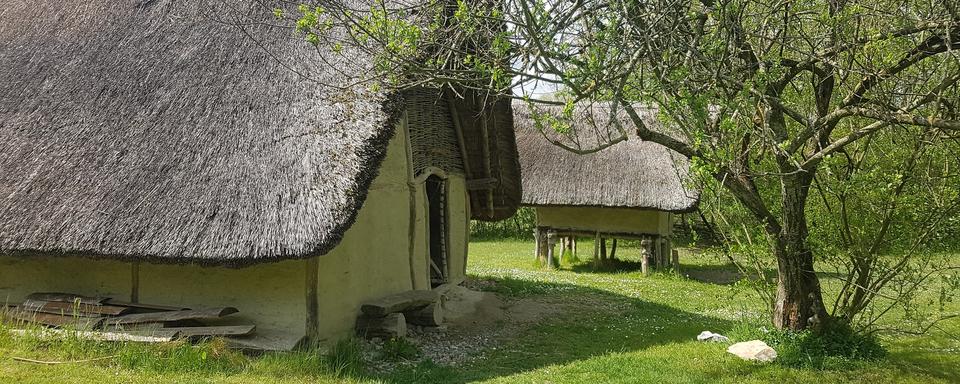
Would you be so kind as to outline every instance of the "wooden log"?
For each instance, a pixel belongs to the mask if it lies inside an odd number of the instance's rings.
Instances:
[[[166,322],[171,322],[187,320],[215,319],[239,312],[236,308],[230,307],[223,307],[219,308],[215,308],[196,310],[189,310],[142,313],[125,315],[108,319],[108,324],[113,325]]]
[[[376,300],[366,302],[361,305],[361,310],[364,314],[375,317],[381,317],[391,313],[401,312],[410,309],[420,308],[435,302],[439,299],[439,293],[431,290],[413,290],[380,298]]]
[[[407,332],[407,327],[404,315],[401,313],[391,313],[385,316],[378,317],[366,315],[362,315],[358,318],[357,325],[357,331],[360,336],[368,338],[378,337],[386,339],[405,336]]]
[[[440,303],[432,303],[423,308],[411,310],[403,312],[406,322],[410,324],[435,327],[441,325],[443,322],[443,315]]]
[[[672,263],[674,270],[678,273],[680,272],[679,251],[673,248],[672,253]]]

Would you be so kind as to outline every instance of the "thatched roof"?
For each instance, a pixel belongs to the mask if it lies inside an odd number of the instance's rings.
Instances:
[[[587,206],[641,208],[683,213],[696,208],[699,193],[684,186],[684,179],[688,173],[689,162],[686,158],[660,145],[640,140],[623,111],[618,119],[629,135],[627,139],[597,152],[581,155],[551,143],[543,134],[573,148],[572,139],[556,133],[550,126],[541,126],[550,119],[541,119],[540,129],[528,106],[521,102],[514,103],[515,126],[522,173],[523,204],[534,206]],[[608,142],[607,138],[616,137],[615,128],[611,128],[609,106],[603,103],[575,107],[573,123],[568,128],[575,130],[582,149],[598,148],[597,143]],[[641,108],[637,112],[642,114],[645,124],[653,129],[661,129],[652,109]],[[537,116],[561,116],[559,107],[535,106]],[[559,119],[561,127],[568,123],[565,119]]]
[[[403,106],[402,98],[369,91],[366,87],[331,87],[369,69],[370,58],[352,51],[339,55],[314,48],[287,28],[275,27],[269,2],[143,0],[132,2],[39,0],[8,2],[0,12],[0,162],[0,253],[42,253],[94,255],[165,262],[238,265],[323,254],[336,246],[353,221],[377,172]],[[231,23],[216,19],[234,11],[262,18],[263,23]],[[519,195],[518,185],[498,192]],[[493,156],[516,157],[506,148]]]

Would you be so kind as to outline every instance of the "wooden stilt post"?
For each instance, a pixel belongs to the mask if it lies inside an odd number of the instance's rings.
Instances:
[[[652,240],[651,247],[651,252],[653,256],[656,261],[655,269],[662,270],[667,266],[663,259],[660,245],[659,236],[655,236]]]
[[[673,248],[672,253],[672,262],[675,273],[680,274],[679,251]]]
[[[606,238],[600,238],[600,259],[602,264],[605,264],[607,260]]]
[[[601,240],[599,231],[597,231],[595,235],[594,246],[594,253],[593,257],[594,263],[594,267],[597,268],[600,266],[600,260],[599,256],[600,252],[600,242]]]
[[[643,276],[649,276],[650,270],[650,240],[644,238],[641,242],[641,268]]]
[[[556,235],[553,231],[548,231],[546,237],[547,237],[546,246],[547,244],[546,267],[552,269],[555,265],[555,247],[557,239],[556,240]]]
[[[613,237],[612,241],[612,245],[609,259],[613,260],[614,259],[616,258],[617,243],[617,239]]]
[[[536,258],[540,266],[544,266],[547,260],[547,253],[546,246],[547,238],[546,229],[543,227],[537,227],[535,232],[536,244]]]
[[[577,250],[577,239],[575,235],[573,235],[572,237],[571,235],[572,250],[572,254],[574,259],[577,259],[578,255]]]
[[[534,241],[535,239],[534,256],[535,260],[539,260],[540,250],[540,233],[539,228],[535,228],[534,231]]]
[[[671,264],[671,256],[668,250],[667,250],[665,238],[661,236],[658,239],[659,247],[658,251],[663,262],[664,269],[670,268]]]

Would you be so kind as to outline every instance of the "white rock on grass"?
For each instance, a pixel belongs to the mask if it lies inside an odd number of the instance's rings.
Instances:
[[[724,342],[728,342],[729,338],[723,335],[715,333],[708,331],[703,331],[697,336],[697,340],[700,341]]]
[[[742,342],[731,345],[726,351],[745,360],[764,362],[770,362],[776,359],[778,353],[761,340],[754,340],[752,341]]]

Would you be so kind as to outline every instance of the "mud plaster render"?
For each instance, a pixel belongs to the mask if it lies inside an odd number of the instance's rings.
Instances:
[[[341,243],[329,253],[312,260],[292,260],[261,264],[239,269],[185,265],[140,264],[138,293],[140,302],[196,307],[235,306],[241,311],[232,322],[250,321],[256,324],[258,337],[267,339],[264,345],[278,349],[290,348],[307,333],[308,283],[309,266],[316,265],[318,321],[317,337],[321,343],[330,343],[351,334],[362,301],[414,288],[427,290],[430,286],[427,260],[426,193],[423,185],[411,179],[405,153],[408,139],[405,129],[400,129],[390,143],[387,155],[354,224],[346,233]],[[59,291],[129,300],[133,291],[133,263],[121,261],[67,257],[24,257],[0,256],[0,299],[10,303],[20,302],[32,291]],[[467,193],[463,176],[446,175],[448,195],[448,249],[451,279],[463,279],[465,266],[468,223]],[[413,237],[410,230],[410,212],[415,212]],[[415,207],[410,208],[411,187]]]

